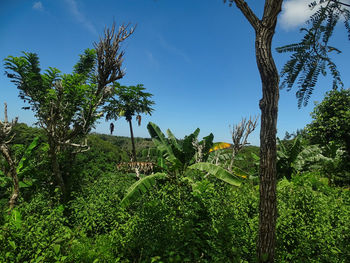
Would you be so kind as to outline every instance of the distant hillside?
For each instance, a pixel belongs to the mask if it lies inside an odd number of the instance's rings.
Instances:
[[[123,150],[130,152],[131,150],[131,141],[130,137],[122,136],[116,136],[104,134],[93,133],[88,136],[97,136],[102,140],[107,141],[113,145],[117,146]],[[151,138],[145,138],[135,137],[135,146],[137,151],[139,151],[146,148],[153,147],[154,145]]]
[[[131,153],[131,142],[130,137],[122,136],[116,136],[104,134],[92,133],[87,136],[91,152],[95,152],[95,154],[90,153],[89,156],[97,155],[99,152],[112,154],[113,158],[116,162],[123,161],[128,161]],[[32,140],[38,135],[43,141],[46,141],[46,137],[43,130],[37,127],[31,127],[23,123],[19,123],[14,127],[15,136],[12,142],[14,144],[20,144],[29,145]],[[145,138],[135,137],[135,144],[138,157],[142,160],[145,158],[145,149],[154,148],[154,145],[151,138]],[[240,156],[245,156],[244,161],[237,160],[236,162],[241,164],[243,163],[248,165],[246,166],[251,166],[254,160],[251,154],[252,153],[259,155],[259,147],[250,145],[243,148],[239,155]],[[232,149],[226,149],[225,152],[230,153]]]

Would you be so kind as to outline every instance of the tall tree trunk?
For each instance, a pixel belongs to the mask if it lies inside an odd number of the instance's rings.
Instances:
[[[10,152],[7,146],[3,144],[0,146],[0,150],[2,154],[6,160],[9,165],[10,169],[9,171],[13,182],[13,191],[11,196],[9,200],[9,205],[11,211],[14,207],[17,200],[19,196],[20,189],[19,188],[19,181],[17,173],[15,164],[10,155]]]
[[[56,146],[54,140],[50,139],[50,135],[49,137],[49,150],[48,152],[51,164],[51,166],[52,172],[57,183],[62,193],[64,198],[65,198],[66,194],[66,190],[64,181],[62,175],[57,157],[57,151]]]
[[[136,156],[136,150],[134,140],[134,138],[132,124],[131,120],[128,120],[130,129],[131,140],[132,144],[132,149],[133,161],[135,162],[137,161]]]
[[[277,178],[276,169],[276,140],[277,120],[279,93],[279,75],[275,65],[271,50],[271,45],[275,30],[278,14],[280,13],[283,0],[265,0],[264,10],[262,19],[258,18],[253,11],[244,0],[228,0],[232,3],[234,2],[255,30],[256,35],[255,44],[256,59],[262,83],[262,89],[263,97],[260,101],[259,105],[261,110],[260,151],[260,192],[259,215],[259,232],[257,250],[259,262],[274,262],[275,244],[276,239],[275,234],[277,214],[276,185]]]
[[[260,149],[260,192],[259,215],[259,221],[258,252],[259,262],[274,262],[275,246],[276,237],[275,233],[276,229],[277,210],[276,187],[277,176],[276,167],[276,142],[277,120],[279,93],[279,76],[271,52],[271,44],[274,33],[274,27],[266,27],[262,24],[260,28],[256,31],[256,58],[262,82],[262,90],[263,96],[259,104],[261,111]]]

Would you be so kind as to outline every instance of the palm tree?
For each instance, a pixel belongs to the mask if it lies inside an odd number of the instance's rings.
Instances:
[[[114,87],[114,95],[109,99],[107,105],[103,108],[106,113],[106,120],[116,120],[120,117],[124,116],[129,124],[132,146],[132,155],[133,161],[136,161],[136,152],[132,124],[132,117],[136,115],[136,118],[138,122],[138,125],[141,125],[141,114],[147,114],[151,115],[153,108],[150,107],[155,103],[150,99],[153,95],[150,93],[145,92],[145,89],[141,83],[136,86],[122,86],[117,82]]]

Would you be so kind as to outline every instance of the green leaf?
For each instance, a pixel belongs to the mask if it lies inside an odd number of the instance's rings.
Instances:
[[[5,187],[12,182],[12,179],[11,178],[7,176],[2,175],[0,175],[5,177],[0,177],[0,187]]]
[[[168,138],[173,147],[174,147],[178,150],[181,151],[181,148],[178,142],[178,141],[174,135],[169,128],[167,131]]]
[[[11,247],[15,250],[17,248],[15,242],[10,240],[8,241]]]
[[[196,169],[205,172],[209,173],[209,174],[214,176],[221,180],[234,186],[240,186],[241,184],[241,179],[237,176],[229,172],[223,168],[219,166],[213,165],[215,164],[200,162],[202,163],[197,163],[192,165],[187,168],[192,169]]]
[[[166,166],[164,158],[161,156],[157,158],[157,165],[163,169],[167,169],[167,166]]]
[[[122,207],[126,207],[130,205],[133,201],[137,200],[142,194],[150,190],[152,186],[156,185],[156,180],[165,178],[168,176],[164,173],[158,173],[145,177],[140,180],[139,180],[129,187],[125,196],[122,200],[120,204]]]
[[[248,173],[240,168],[236,166],[233,166],[232,168],[235,175],[243,178],[249,178],[251,174]]]
[[[19,183],[19,187],[22,188],[24,188],[31,187],[33,183],[33,181],[25,181],[27,182],[20,181]]]
[[[40,256],[36,258],[35,263],[43,262],[43,256]]]
[[[30,157],[32,153],[33,150],[37,147],[38,143],[39,137],[35,137],[34,139],[29,146],[28,146],[23,155],[17,166],[16,171],[19,176],[20,176],[24,166],[26,165],[27,161]]]
[[[22,218],[21,214],[17,209],[13,209],[11,212],[11,223],[18,229],[20,229],[22,226]]]
[[[60,245],[58,244],[54,244],[53,247],[55,253],[57,256],[60,252]]]
[[[149,122],[147,126],[147,128],[152,139],[155,144],[159,150],[163,153],[165,152],[167,156],[174,156],[173,152],[167,139],[160,129],[157,125],[151,122]]]

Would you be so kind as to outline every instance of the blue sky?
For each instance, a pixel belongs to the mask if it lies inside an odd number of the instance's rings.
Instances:
[[[10,118],[19,116],[19,121],[30,125],[36,122],[32,112],[22,110],[23,103],[18,97],[18,91],[4,74],[3,59],[9,55],[17,56],[21,55],[21,51],[34,52],[39,55],[42,69],[49,67],[56,67],[65,73],[70,73],[78,58],[85,48],[91,48],[103,33],[104,27],[111,25],[114,20],[118,24],[126,23],[137,24],[136,32],[124,43],[126,76],[119,82],[124,85],[144,84],[146,90],[154,94],[155,110],[152,116],[144,116],[141,127],[135,125],[134,136],[148,137],[146,126],[149,121],[156,122],[164,132],[169,127],[179,139],[200,127],[202,136],[213,133],[216,141],[231,142],[229,126],[238,123],[242,118],[260,114],[258,103],[261,98],[261,84],[255,61],[254,46],[254,32],[241,13],[234,7],[230,7],[221,0],[180,0],[176,1],[162,0],[42,0],[38,1],[24,0],[0,0],[0,72],[0,105],[7,101]],[[314,106],[313,101],[321,101],[326,91],[330,90],[332,82],[331,77],[321,78],[308,106],[298,110],[295,89],[289,92],[281,89],[278,126],[278,136],[283,138],[286,131],[292,132],[302,128],[311,121],[310,113]],[[310,14],[307,5],[309,1],[299,0],[285,1],[273,42],[274,47],[296,42],[300,39],[299,29]],[[342,25],[337,30],[333,43],[344,52],[334,58],[342,75],[345,88],[349,87],[350,80],[348,67],[349,43],[345,30]],[[129,136],[129,129],[125,119],[120,119],[115,124],[116,135]],[[247,1],[259,17],[262,13],[264,1],[252,1]],[[108,133],[109,124],[101,119],[95,130],[100,133]],[[279,70],[283,65],[289,56],[275,53],[274,56]],[[251,136],[249,142],[259,145],[259,128]],[[1,106],[1,119],[3,119],[3,111]]]

